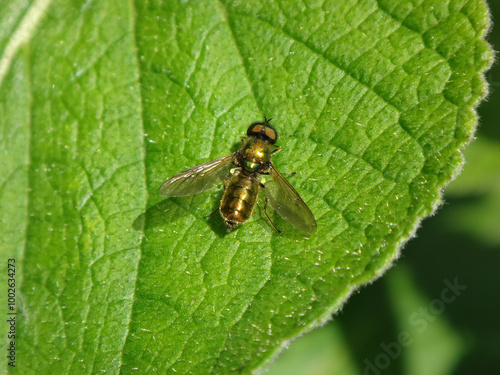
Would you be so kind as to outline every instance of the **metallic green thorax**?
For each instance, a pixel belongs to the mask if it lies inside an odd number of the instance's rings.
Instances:
[[[243,144],[236,157],[236,163],[248,172],[259,172],[267,170],[269,167],[268,163],[269,163],[272,153],[278,151],[279,147],[271,144],[268,141],[252,136],[242,138]]]

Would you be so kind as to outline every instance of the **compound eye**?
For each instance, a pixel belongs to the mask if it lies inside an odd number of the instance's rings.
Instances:
[[[262,130],[266,127],[262,124],[260,123],[256,123],[254,124],[253,124],[248,128],[247,133],[248,136],[256,136],[262,132]]]
[[[276,132],[275,129],[272,128],[268,126],[266,126],[265,129],[265,134],[267,137],[270,143],[273,144],[276,142],[278,137]]]

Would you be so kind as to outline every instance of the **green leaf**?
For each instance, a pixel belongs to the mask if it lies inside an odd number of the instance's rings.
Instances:
[[[401,245],[412,235],[421,218],[433,212],[440,201],[440,189],[459,173],[462,161],[460,150],[470,140],[476,124],[474,108],[488,91],[482,75],[492,61],[492,51],[483,39],[490,22],[484,1],[411,1],[251,2],[228,1],[166,2],[65,2],[40,0],[32,2],[0,3],[3,30],[0,34],[0,116],[3,162],[0,166],[2,257],[17,259],[17,370],[21,373],[183,373],[250,373],[264,367],[287,341],[327,320],[357,287],[378,277],[398,255]],[[317,233],[307,237],[275,214],[271,217],[284,234],[276,234],[259,207],[249,222],[228,234],[219,216],[204,217],[217,206],[223,190],[219,189],[192,197],[163,199],[156,192],[164,179],[189,167],[233,152],[249,124],[265,116],[272,117],[283,150],[272,159],[281,172],[299,172],[288,179],[312,210],[319,224]]]

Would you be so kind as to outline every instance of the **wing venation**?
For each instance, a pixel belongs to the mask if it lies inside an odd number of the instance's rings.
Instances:
[[[273,164],[270,169],[270,179],[265,184],[267,195],[267,197],[272,208],[277,211],[279,215],[299,229],[307,233],[315,233],[317,226],[316,221],[311,211],[295,190],[274,166]]]
[[[166,180],[159,188],[159,195],[166,197],[177,197],[194,195],[213,188],[225,178],[229,176],[235,153],[201,164],[180,173]]]

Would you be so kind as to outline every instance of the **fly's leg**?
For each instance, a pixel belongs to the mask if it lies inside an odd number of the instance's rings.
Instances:
[[[268,202],[267,187],[261,184],[261,186],[265,189],[266,193],[266,197],[264,207],[264,212],[267,218],[277,232],[280,234],[283,232],[279,230],[270,218],[266,211]]]
[[[208,217],[214,214],[219,211],[220,207],[218,206],[214,211],[205,215],[205,217]]]
[[[205,217],[208,217],[214,214],[219,211],[219,207],[217,207],[214,211],[210,213],[205,215]]]
[[[293,172],[288,172],[290,173],[282,172],[280,173],[283,175],[294,175],[298,173],[295,171]],[[269,172],[259,172],[260,175],[268,175],[271,173]]]

